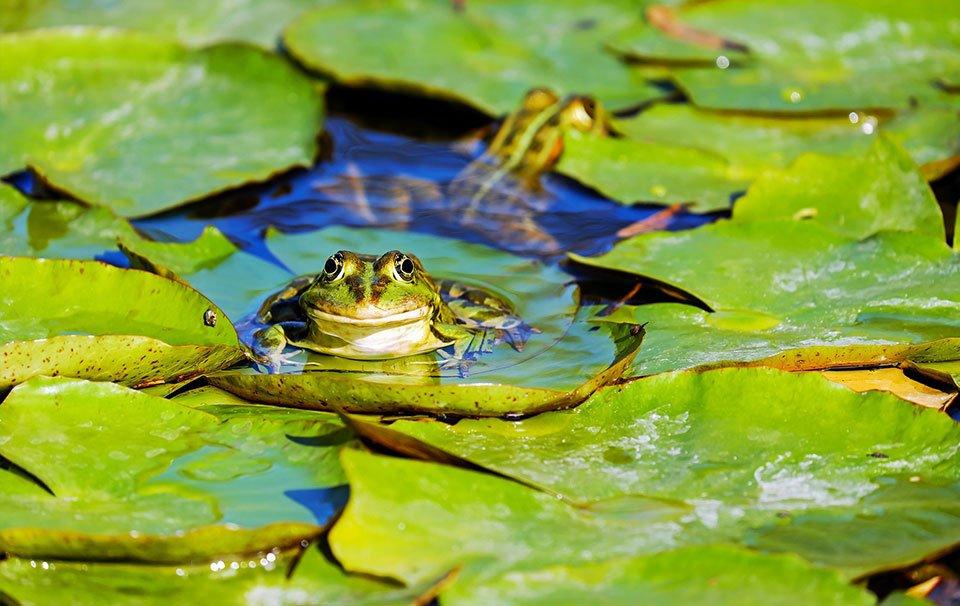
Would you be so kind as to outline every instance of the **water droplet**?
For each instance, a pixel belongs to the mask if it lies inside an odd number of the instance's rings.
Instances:
[[[661,185],[656,185],[650,188],[651,194],[659,198],[664,198],[667,194],[667,190],[665,186]]]
[[[875,133],[877,129],[878,123],[878,119],[874,116],[870,115],[865,118],[862,122],[860,128],[862,132],[866,135],[871,135]]]
[[[860,114],[856,112],[850,112],[848,116],[849,120],[851,124],[857,124],[860,120]]]
[[[729,59],[725,55],[721,55],[716,58],[716,66],[721,69],[726,69],[729,67],[730,63]]]

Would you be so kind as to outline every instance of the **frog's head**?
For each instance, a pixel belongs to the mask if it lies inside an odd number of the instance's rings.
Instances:
[[[374,327],[418,322],[430,317],[440,301],[438,290],[417,257],[394,250],[377,257],[342,250],[330,256],[316,279],[301,295],[300,304],[305,314],[312,320],[326,324],[341,323],[346,325]]]

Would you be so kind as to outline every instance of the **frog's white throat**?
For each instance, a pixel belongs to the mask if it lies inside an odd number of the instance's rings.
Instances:
[[[356,359],[382,359],[400,357],[435,350],[447,344],[436,336],[431,328],[433,323],[433,308],[424,307],[380,318],[363,319],[349,318],[312,310],[310,314],[312,337],[307,347],[321,352]]]

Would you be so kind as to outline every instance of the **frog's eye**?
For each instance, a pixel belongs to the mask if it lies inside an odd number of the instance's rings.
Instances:
[[[407,256],[399,253],[395,258],[394,266],[396,276],[400,279],[406,282],[412,282],[416,268],[414,262]]]
[[[327,259],[324,265],[322,274],[324,279],[328,281],[332,281],[337,279],[343,275],[343,264],[342,255],[338,252]]]

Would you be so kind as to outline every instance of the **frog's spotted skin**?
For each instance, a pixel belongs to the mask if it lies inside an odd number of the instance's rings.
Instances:
[[[490,349],[504,339],[519,351],[532,330],[513,313],[509,303],[491,293],[450,281],[434,282],[417,257],[394,250],[377,257],[342,250],[329,257],[319,275],[299,277],[264,303],[258,315],[259,322],[274,325],[256,333],[252,349],[255,358],[275,371],[283,360],[282,353],[286,344],[340,357],[364,360],[390,359],[439,350],[453,345],[453,354],[446,356],[445,366],[459,366],[462,362]],[[292,314],[289,303],[296,301]]]

